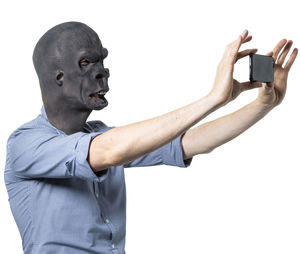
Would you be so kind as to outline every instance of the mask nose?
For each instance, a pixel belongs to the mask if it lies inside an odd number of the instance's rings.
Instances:
[[[98,79],[107,78],[105,79],[109,78],[110,75],[109,70],[108,68],[105,68],[101,70],[95,75],[95,79],[100,80]]]
[[[109,70],[108,68],[104,68],[98,72],[95,76],[95,79],[98,81],[100,85],[100,89],[101,89],[107,92],[109,91],[108,80],[109,75],[110,77]]]

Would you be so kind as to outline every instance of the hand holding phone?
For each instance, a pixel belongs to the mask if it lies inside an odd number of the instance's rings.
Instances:
[[[287,87],[287,81],[289,72],[296,58],[298,53],[298,49],[296,48],[293,49],[288,59],[287,56],[292,47],[293,41],[291,40],[282,39],[282,40],[278,42],[272,51],[267,54],[267,56],[272,56],[275,62],[274,67],[274,81],[270,83],[262,83],[262,87],[259,90],[259,94],[257,100],[262,105],[266,105],[269,109],[279,105],[283,100],[285,96]]]

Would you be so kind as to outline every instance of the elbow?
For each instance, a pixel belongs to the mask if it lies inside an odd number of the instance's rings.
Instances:
[[[188,154],[183,151],[183,160],[186,160],[191,158],[196,155],[203,154],[207,154],[211,153],[214,149],[215,148],[205,148],[204,150],[204,147],[201,151],[193,152],[192,152]]]
[[[214,149],[209,149],[211,150],[207,150],[204,154],[208,154],[212,152]]]
[[[101,158],[97,157],[94,153],[94,152],[89,151],[88,155],[87,160],[91,168],[94,172],[98,172],[102,170],[104,170],[109,167],[109,166],[105,159],[104,160],[104,156],[102,154]]]
[[[215,148],[213,147],[208,147],[202,151],[201,154],[208,154],[212,152]]]
[[[98,171],[104,170],[112,166],[116,166],[120,164],[117,153],[111,149],[111,145],[106,145],[96,137],[91,141],[90,145],[87,159],[89,164],[91,168],[94,172],[100,172]]]
[[[207,154],[211,153],[215,148],[209,148],[203,153]]]

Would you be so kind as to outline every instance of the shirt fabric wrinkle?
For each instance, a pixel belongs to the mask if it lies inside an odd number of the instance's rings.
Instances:
[[[53,126],[48,120],[44,106],[42,106],[41,113],[34,119],[17,128],[9,137],[7,141],[7,153],[4,176],[10,207],[22,239],[22,246],[24,254],[56,253],[71,254],[89,254],[93,253],[104,254],[118,253],[125,254],[126,216],[126,187],[124,173],[124,168],[150,166],[165,164],[185,168],[191,164],[192,158],[186,160],[182,158],[181,135],[167,144],[154,151],[123,165],[110,167],[99,174],[92,171],[87,159],[89,146],[92,139],[114,127],[109,127],[101,121],[89,121],[85,123],[84,132],[78,132],[68,135]]]

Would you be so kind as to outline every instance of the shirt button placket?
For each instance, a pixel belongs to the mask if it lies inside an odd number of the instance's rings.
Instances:
[[[97,185],[94,181],[93,184],[93,190],[97,199],[99,198],[99,190]]]
[[[112,225],[110,224],[111,222],[109,218],[107,217],[102,213],[101,216],[102,214],[102,218],[107,225],[111,232],[110,233],[110,239],[113,240],[113,232]],[[112,249],[118,250],[117,249],[114,243],[113,244],[113,241],[111,245]]]
[[[102,218],[107,225],[110,230],[111,230],[110,237],[111,241],[113,238],[113,234],[112,225],[109,223],[111,222],[109,218],[102,213],[102,215],[101,213]],[[111,246],[113,253],[119,253],[117,248],[115,244],[112,241]],[[100,189],[99,186],[95,186],[95,194],[97,198],[99,197],[99,193]]]

